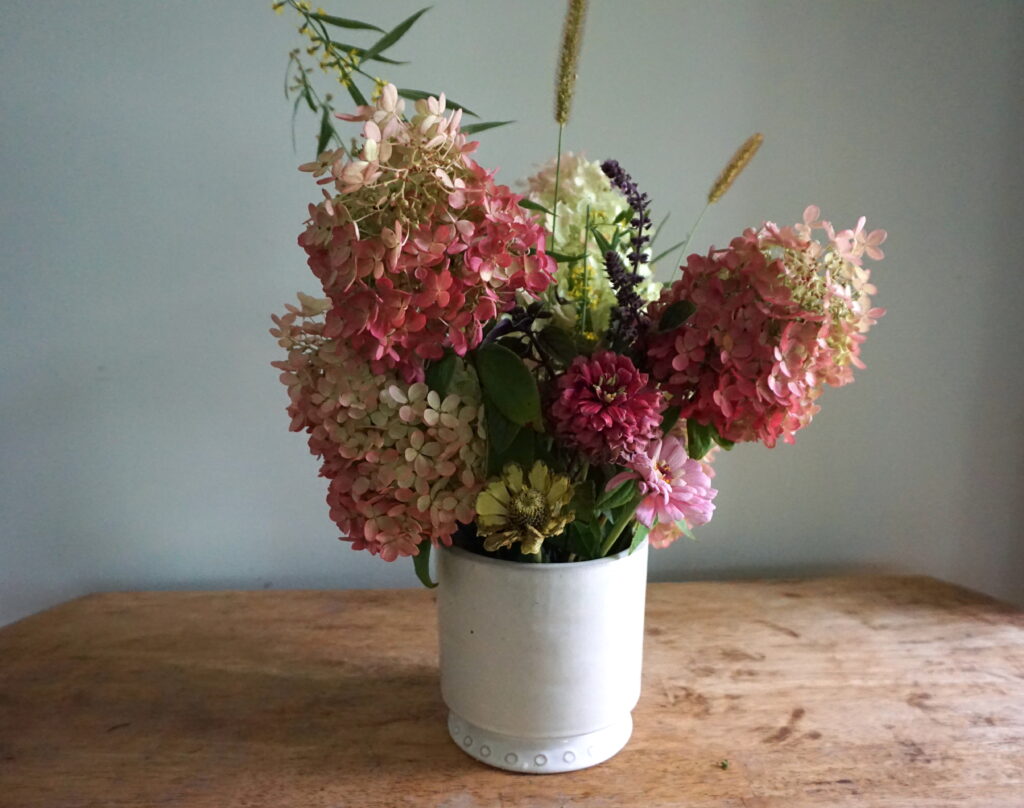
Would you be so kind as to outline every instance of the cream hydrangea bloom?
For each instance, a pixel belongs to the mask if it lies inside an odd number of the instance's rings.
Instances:
[[[610,311],[617,301],[606,274],[604,258],[594,238],[585,238],[588,207],[591,224],[606,225],[605,232],[610,236],[613,231],[611,224],[629,207],[624,195],[612,186],[599,163],[568,152],[562,155],[559,171],[559,187],[555,239],[551,249],[564,255],[580,255],[586,251],[586,259],[573,265],[561,263],[556,274],[557,293],[570,304],[555,307],[561,325],[574,326],[581,310],[584,291],[588,302],[585,327],[586,332],[601,334],[608,330]],[[554,204],[555,186],[555,160],[551,160],[538,173],[527,180],[528,198],[550,210]],[[646,300],[656,300],[662,285],[653,281],[653,271],[650,265],[642,264],[638,270],[643,279],[637,287],[637,293]],[[546,294],[550,302],[555,303],[555,287],[551,287]],[[619,249],[624,260],[628,249]]]

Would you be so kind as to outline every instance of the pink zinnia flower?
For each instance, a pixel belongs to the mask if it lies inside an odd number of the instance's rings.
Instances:
[[[635,453],[642,452],[658,433],[664,401],[662,395],[648,384],[648,376],[638,370],[628,357],[605,350],[590,357],[578,356],[557,382],[557,397],[550,408],[549,414],[555,433],[568,445],[577,448],[594,461],[627,464]]]
[[[630,464],[631,469],[613,477],[608,483],[607,489],[611,490],[630,479],[635,479],[640,493],[645,495],[636,512],[637,520],[651,528],[656,521],[661,524],[683,521],[691,528],[707,523],[712,518],[717,490],[711,487],[711,481],[702,464],[688,457],[682,440],[672,435],[650,441],[646,453],[637,453]]]

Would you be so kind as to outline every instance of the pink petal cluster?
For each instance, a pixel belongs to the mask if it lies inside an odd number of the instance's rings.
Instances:
[[[428,538],[435,544],[449,544],[458,522],[472,522],[476,495],[483,485],[485,444],[478,396],[452,394],[442,398],[422,383],[406,384],[392,372],[378,373],[343,341],[326,338],[324,322],[316,318],[330,309],[331,302],[300,295],[300,307],[288,305],[286,315],[274,317],[273,334],[288,352],[288,359],[273,363],[290,393],[291,431],[307,431],[310,451],[322,461],[321,474],[330,480],[327,498],[331,516],[354,549],[365,549],[388,560],[417,553],[417,544]]]
[[[406,381],[421,380],[424,361],[439,358],[448,344],[461,356],[480,342],[484,323],[514,306],[516,291],[542,292],[552,281],[556,263],[544,251],[546,234],[542,225],[518,205],[520,198],[467,156],[475,147],[459,130],[460,110],[446,118],[444,96],[417,101],[417,114],[409,121],[402,116],[403,104],[393,85],[387,85],[376,104],[344,118],[364,121],[365,146],[355,159],[332,152],[301,168],[319,175],[331,172],[317,182],[334,184],[336,192],[313,206],[299,243],[307,253],[309,265],[333,304],[327,315],[326,336],[345,341],[378,372],[396,369]]]
[[[566,445],[578,449],[593,462],[624,464],[638,451],[643,451],[659,431],[664,400],[661,394],[648,384],[648,375],[639,371],[629,357],[604,350],[591,356],[577,356],[557,381],[556,396],[549,409],[549,419],[554,432]]]
[[[680,407],[683,418],[714,425],[720,435],[733,442],[759,440],[771,448],[780,436],[792,444],[795,432],[808,423],[819,408],[815,403],[825,385],[840,386],[853,380],[852,366],[863,367],[858,355],[864,334],[884,310],[871,308],[869,272],[859,264],[862,253],[880,258],[884,230],[863,235],[863,219],[856,230],[835,234],[830,223],[817,221],[818,209],[812,206],[805,211],[803,224],[782,229],[768,222],[759,232],[749,228],[726,249],[710,251],[707,256],[691,255],[680,279],[667,288],[649,310],[653,323],[674,302],[686,299],[696,305],[696,311],[684,325],[670,332],[652,334],[647,344],[651,375]],[[821,229],[829,237],[825,245],[812,239],[813,231]]]
[[[688,457],[684,443],[681,439],[672,435],[650,441],[645,452],[636,454],[629,465],[630,469],[615,476],[608,482],[607,489],[612,490],[627,480],[635,479],[640,493],[645,495],[636,511],[637,520],[649,527],[682,522],[690,528],[705,524],[712,518],[717,490],[711,487],[711,481],[706,469],[701,462]],[[657,546],[664,546],[678,536],[667,527],[661,529],[654,537]]]

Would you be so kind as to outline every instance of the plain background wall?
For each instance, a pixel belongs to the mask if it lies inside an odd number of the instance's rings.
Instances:
[[[0,623],[90,591],[131,588],[391,587],[416,585],[410,561],[387,564],[338,542],[304,438],[288,432],[268,318],[299,290],[317,290],[295,240],[316,187],[294,167],[311,157],[314,121],[299,115],[297,153],[290,144],[290,108],[281,95],[286,53],[300,42],[291,18],[274,16],[265,2],[159,2],[5,2],[0,45],[0,244],[0,454]],[[699,539],[653,554],[653,580],[800,575],[873,570],[927,573],[1024,603],[1024,542],[1021,535],[1024,362],[1021,358],[1021,145],[1024,6],[1021,2],[701,0],[673,2],[594,0],[588,22],[567,149],[620,160],[670,219],[672,242],[688,229],[723,162],[753,130],[766,133],[766,145],[736,186],[708,215],[692,246],[701,250],[767,218],[789,224],[813,201],[838,225],[851,226],[862,212],[891,235],[874,273],[887,314],[869,337],[857,383],[822,396],[823,411],[792,447],[741,447],[718,460],[718,513]],[[516,125],[484,134],[478,158],[511,184],[554,155],[552,89],[562,3],[439,2],[392,53],[413,63],[384,73],[402,85],[447,92],[489,119],[513,118]],[[397,1],[332,3],[328,10],[392,26],[419,6]]]

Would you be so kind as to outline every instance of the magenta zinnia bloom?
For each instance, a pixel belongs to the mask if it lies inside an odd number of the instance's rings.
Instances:
[[[631,470],[620,473],[609,481],[606,489],[611,490],[630,479],[635,479],[640,493],[646,495],[636,510],[637,520],[651,528],[656,520],[660,525],[682,521],[692,528],[709,522],[714,512],[713,500],[717,494],[702,463],[687,456],[685,445],[681,439],[671,434],[650,442],[645,453],[637,453],[630,464]]]
[[[554,431],[567,445],[577,448],[594,461],[626,465],[635,453],[642,452],[658,433],[664,401],[660,393],[648,385],[648,376],[639,371],[628,357],[605,350],[590,357],[578,356],[557,382],[557,396],[549,412]]]

